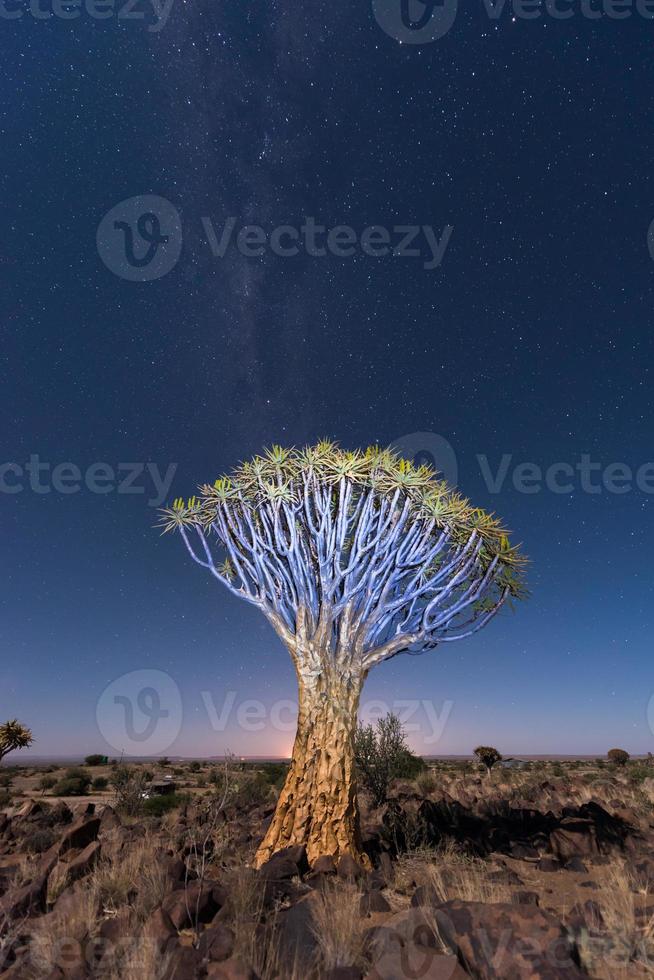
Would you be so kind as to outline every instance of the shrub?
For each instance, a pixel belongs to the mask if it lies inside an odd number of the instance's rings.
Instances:
[[[617,766],[625,766],[628,761],[629,761],[630,757],[629,753],[622,749],[618,748],[614,748],[608,751],[607,755],[608,761]]]
[[[489,776],[493,767],[493,766],[502,760],[502,755],[497,749],[491,746],[479,746],[474,749],[474,755],[479,762],[484,765]]]
[[[100,776],[95,778],[92,783],[92,789],[100,791],[106,789],[109,784],[109,780],[105,777]]]
[[[188,803],[191,798],[189,794],[183,793],[175,793],[166,795],[154,796],[142,801],[141,808],[144,815],[152,817],[159,817]]]
[[[268,763],[263,766],[262,772],[263,776],[267,779],[270,785],[280,790],[283,786],[289,771],[289,765],[285,763]]]
[[[192,761],[189,765],[189,770],[194,773],[198,773],[201,769],[201,765],[199,761]]]
[[[8,806],[11,802],[11,796],[10,792],[6,789],[0,789],[0,808]]]
[[[637,764],[629,768],[628,779],[633,785],[638,786],[651,776],[651,770],[647,764]]]
[[[396,777],[412,778],[424,765],[423,760],[416,760],[406,745],[404,732],[399,718],[393,714],[389,714],[384,718],[378,719],[376,726],[368,725],[358,725],[354,735],[354,753],[358,777],[366,790],[370,793],[374,806],[379,806],[387,801],[390,784]],[[412,759],[418,763],[417,770]]]
[[[242,781],[240,776],[234,796],[233,801],[235,805],[244,808],[252,808],[261,805],[270,800],[271,790],[271,786],[269,782],[262,773],[256,773],[251,775],[247,775]]]
[[[64,796],[69,796],[86,795],[91,784],[91,778],[87,771],[79,767],[73,767],[67,769],[62,779],[57,782],[53,789],[53,795]]]
[[[92,754],[85,757],[85,762],[86,766],[98,766],[102,765],[107,764],[108,761],[107,756],[99,754]]]
[[[111,778],[111,784],[115,790],[115,804],[117,809],[129,815],[136,815],[142,811],[144,803],[143,795],[145,791],[147,783],[144,772],[122,765],[114,769]]]
[[[43,792],[53,789],[57,782],[57,780],[54,776],[50,775],[44,775],[39,781],[38,785],[39,789]]]
[[[438,783],[435,773],[428,769],[425,769],[416,776],[416,784],[419,791],[424,795],[428,795],[432,793],[437,789]]]

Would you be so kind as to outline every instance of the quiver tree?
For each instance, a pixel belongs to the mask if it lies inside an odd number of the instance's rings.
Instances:
[[[609,762],[617,766],[625,766],[630,759],[630,755],[627,751],[620,748],[614,748],[608,751],[607,756]]]
[[[486,769],[488,775],[490,776],[493,766],[502,760],[502,756],[496,748],[489,746],[479,746],[474,749],[474,755],[477,759]]]
[[[302,450],[275,447],[200,490],[200,495],[163,510],[163,530],[179,530],[192,558],[232,593],[259,608],[287,647],[296,671],[299,689],[298,724],[290,770],[256,860],[259,866],[281,847],[304,843],[310,861],[323,854],[360,856],[353,742],[362,685],[371,668],[401,653],[417,654],[472,635],[486,625],[510,597],[522,596],[522,560],[498,521],[453,492],[427,466],[416,467],[385,449],[347,452],[326,441]]]
[[[10,752],[17,749],[27,747],[31,745],[33,741],[33,736],[31,730],[19,723],[17,719],[13,719],[6,722],[0,726],[0,761]]]

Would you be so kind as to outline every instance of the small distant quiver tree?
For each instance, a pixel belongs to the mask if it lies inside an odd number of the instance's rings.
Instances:
[[[283,846],[305,844],[310,862],[321,855],[361,857],[353,746],[361,688],[370,668],[401,653],[417,654],[469,636],[483,628],[509,599],[522,596],[522,559],[496,518],[472,506],[424,466],[417,467],[386,449],[346,452],[327,440],[301,450],[273,447],[185,501],[180,499],[161,513],[164,531],[179,530],[192,558],[232,593],[260,609],[289,650],[299,684],[299,715],[291,766],[272,821],[255,858],[258,866]]]
[[[479,746],[474,749],[474,755],[477,759],[486,769],[488,775],[490,776],[492,768],[499,762],[502,761],[502,755],[496,748],[489,746]]]
[[[17,719],[12,719],[0,725],[0,761],[10,752],[20,748],[28,747],[33,741],[33,736],[30,729],[19,723]]]
[[[609,762],[618,766],[625,766],[630,759],[630,755],[627,751],[620,748],[613,748],[608,751],[607,756]]]

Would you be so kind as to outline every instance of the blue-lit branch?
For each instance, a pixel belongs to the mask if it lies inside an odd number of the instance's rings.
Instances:
[[[180,529],[191,556],[236,595],[262,609],[297,660],[317,636],[337,662],[350,663],[364,670],[401,652],[419,653],[440,643],[462,639],[482,628],[501,608],[510,590],[498,580],[502,566],[497,556],[490,558],[483,552],[483,537],[474,529],[462,539],[415,506],[409,494],[398,489],[391,493],[360,486],[345,478],[329,483],[304,472],[276,498],[253,501],[237,493],[217,504],[210,523]]]

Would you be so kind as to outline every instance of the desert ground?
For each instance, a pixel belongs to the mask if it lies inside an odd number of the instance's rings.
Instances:
[[[654,770],[646,760],[615,767],[602,760],[530,762],[521,770],[495,768],[489,776],[472,762],[432,762],[413,780],[394,780],[385,803],[376,808],[360,793],[362,836],[368,867],[345,857],[336,864],[327,855],[309,867],[303,847],[287,848],[257,871],[251,865],[285,775],[285,765],[229,762],[87,766],[69,771],[53,766],[5,765],[0,771],[0,974],[1,980],[80,980],[84,978],[177,980],[206,977],[223,980],[303,980],[322,977],[332,980],[463,980],[467,977],[521,980],[592,977],[608,980],[654,976]]]

